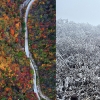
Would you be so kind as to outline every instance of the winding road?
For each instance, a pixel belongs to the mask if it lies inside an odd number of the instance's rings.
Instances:
[[[22,14],[21,11],[25,6],[27,6],[25,14],[25,20],[24,18],[25,24],[25,51],[26,55],[30,60],[30,67],[33,69],[34,73],[33,77],[33,81],[34,85],[33,83],[33,89],[36,94],[38,98],[38,100],[42,100],[40,99],[42,98],[46,100],[50,100],[48,97],[43,94],[41,90],[39,81],[38,68],[36,64],[35,63],[34,59],[33,59],[31,54],[29,50],[28,41],[28,34],[27,23],[28,15],[30,8],[32,4],[35,0],[28,0],[24,1],[24,2],[20,7],[20,14]]]

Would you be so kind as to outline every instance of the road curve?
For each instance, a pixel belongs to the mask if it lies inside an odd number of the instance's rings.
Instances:
[[[34,59],[32,57],[31,53],[29,52],[28,39],[28,32],[27,23],[28,15],[30,8],[32,4],[35,0],[26,0],[20,7],[20,12],[21,14],[21,9],[25,7],[26,6],[27,6],[25,14],[25,20],[24,18],[25,24],[25,51],[26,55],[30,60],[30,65],[34,72],[33,79],[33,84],[34,82],[33,89],[36,94],[38,98],[38,100],[41,100],[40,97],[46,100],[50,100],[48,97],[43,94],[41,90],[39,81],[38,68],[36,64],[35,63]]]

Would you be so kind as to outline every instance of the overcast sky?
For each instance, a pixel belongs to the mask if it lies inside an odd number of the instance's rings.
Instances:
[[[77,22],[81,23],[79,22],[88,23],[93,25],[97,25],[100,24],[100,0],[56,0],[56,18],[58,19],[60,18],[65,19],[69,19],[67,20]]]

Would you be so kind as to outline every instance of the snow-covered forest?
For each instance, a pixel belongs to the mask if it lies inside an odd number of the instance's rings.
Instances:
[[[87,23],[75,23],[71,21],[60,19],[56,21],[56,53],[57,61],[56,68],[56,72],[57,84],[56,82],[57,88],[57,100],[100,100],[100,25],[96,26],[93,26]],[[76,98],[78,99],[75,99]]]

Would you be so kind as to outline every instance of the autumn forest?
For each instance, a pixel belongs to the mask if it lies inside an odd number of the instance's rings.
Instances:
[[[34,71],[31,69],[30,65],[30,61],[27,57],[25,53],[24,46],[25,48],[25,24],[24,19],[26,7],[25,6],[22,10],[22,17],[20,14],[20,5],[26,0],[0,0],[0,100],[38,100],[37,96],[33,90],[34,81],[33,78]],[[29,35],[28,41],[29,43],[29,49],[35,62],[38,67],[40,86],[42,90],[42,92],[50,98],[50,100],[55,100],[56,96],[55,97],[56,91],[55,86],[57,85],[55,84],[56,78],[56,49],[55,24],[55,12],[55,0],[35,0],[30,9],[28,16],[28,21],[27,23]]]

